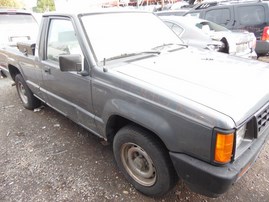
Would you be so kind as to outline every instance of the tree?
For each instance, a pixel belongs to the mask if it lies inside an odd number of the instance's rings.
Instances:
[[[44,13],[42,12],[51,11],[55,11],[55,5],[54,0],[37,0],[37,6],[34,10],[37,12]]]
[[[21,3],[17,0],[0,0],[0,7],[16,8],[20,8],[22,7]]]

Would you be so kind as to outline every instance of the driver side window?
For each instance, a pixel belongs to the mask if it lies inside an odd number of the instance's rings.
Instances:
[[[47,45],[47,50],[46,59],[55,62],[59,63],[59,56],[64,55],[78,54],[82,56],[82,52],[78,41],[71,21],[63,19],[54,19],[50,21],[49,31]]]

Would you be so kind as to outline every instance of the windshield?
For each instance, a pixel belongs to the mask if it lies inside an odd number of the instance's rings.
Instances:
[[[132,12],[130,13],[114,13],[98,14],[83,16],[82,19],[83,24],[95,54],[97,61],[102,61],[106,59],[129,54],[143,52],[152,50],[156,50],[163,45],[172,44],[183,44],[181,40],[157,17],[151,13],[140,13]]]

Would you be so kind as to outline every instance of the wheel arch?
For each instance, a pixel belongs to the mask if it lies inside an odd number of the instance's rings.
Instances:
[[[114,137],[119,130],[123,127],[129,124],[134,124],[148,131],[162,143],[168,151],[174,151],[178,150],[178,142],[174,140],[177,133],[175,129],[175,125],[179,123],[175,120],[175,115],[169,112],[162,108],[156,107],[155,105],[144,102],[144,104],[137,105],[137,101],[134,99],[125,100],[117,98],[108,100],[104,105],[100,119],[96,119],[96,123],[101,133],[109,142],[113,142]]]
[[[17,74],[21,74],[20,70],[15,66],[10,64],[9,63],[8,67],[11,78],[15,81],[15,78]]]
[[[168,151],[168,149],[165,143],[157,133],[150,129],[142,125],[142,124],[124,117],[120,115],[113,115],[109,117],[109,118],[106,125],[106,135],[108,142],[113,142],[115,136],[119,130],[128,125],[133,125],[142,129],[146,131],[150,134],[158,141],[162,144],[164,148]]]

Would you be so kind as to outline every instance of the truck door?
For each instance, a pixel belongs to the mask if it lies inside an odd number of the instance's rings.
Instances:
[[[47,24],[47,32],[43,46],[44,46],[44,56],[41,62],[43,78],[43,87],[42,85],[43,93],[46,95],[48,104],[60,112],[74,121],[94,132],[96,131],[93,112],[91,92],[91,76],[83,76],[77,72],[61,72],[59,65],[59,55],[65,55],[80,54],[84,61],[86,61],[78,40],[77,35],[72,22],[70,18],[64,18],[56,17],[54,18],[49,18]],[[82,68],[86,68],[84,64]]]

